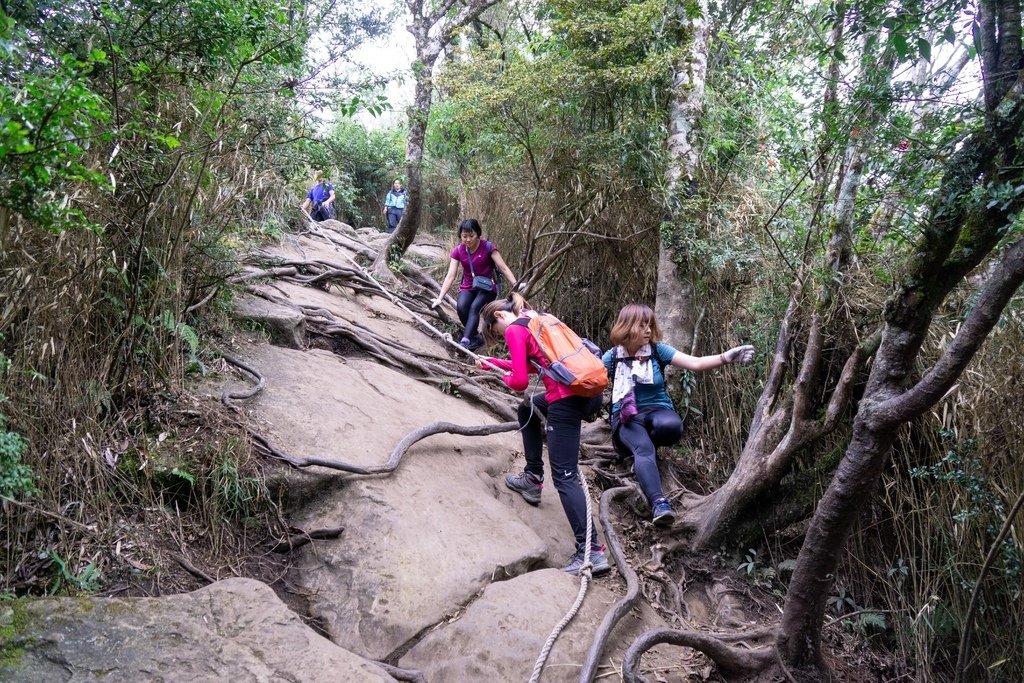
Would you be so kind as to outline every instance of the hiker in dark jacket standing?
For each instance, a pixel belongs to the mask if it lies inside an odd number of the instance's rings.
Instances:
[[[390,234],[394,233],[402,217],[406,204],[407,196],[406,192],[402,187],[400,180],[396,179],[393,184],[392,188],[386,195],[384,212],[387,224],[387,232]]]
[[[596,530],[592,525],[591,536],[587,539],[586,495],[579,477],[578,468],[582,421],[588,412],[591,399],[574,394],[570,388],[543,374],[542,379],[545,391],[529,397],[519,406],[518,415],[527,465],[522,473],[506,475],[505,486],[520,494],[531,506],[540,504],[544,475],[543,451],[544,431],[541,416],[546,416],[546,432],[552,479],[575,539],[576,550],[563,570],[577,576],[582,567],[587,542],[591,543],[590,558],[592,575],[600,575],[610,570],[603,546],[597,544]],[[513,391],[525,391],[529,384],[529,374],[538,372],[536,365],[547,369],[549,361],[528,326],[529,318],[537,315],[517,292],[509,298],[487,304],[481,314],[480,331],[490,345],[504,338],[511,360],[488,358],[477,363],[482,370],[495,366],[504,370],[503,381]]]
[[[716,355],[694,357],[661,342],[662,334],[652,309],[642,304],[629,304],[621,309],[610,335],[614,348],[606,352],[602,359],[609,373],[612,389],[612,408],[611,421],[613,442],[617,450],[632,456],[637,480],[650,505],[654,524],[660,526],[670,526],[676,518],[668,500],[664,495],[656,458],[656,447],[675,445],[683,434],[683,424],[666,389],[664,369],[668,365],[696,372],[720,367],[735,362],[748,363],[753,359],[754,347],[749,345],[738,346]]]
[[[492,241],[481,240],[482,229],[477,219],[464,219],[458,226],[457,233],[460,243],[450,254],[449,269],[441,286],[439,296],[432,302],[431,307],[439,306],[456,276],[456,272],[461,264],[462,274],[457,302],[457,312],[464,329],[461,345],[471,350],[479,348],[484,342],[478,331],[480,311],[486,304],[495,300],[498,291],[496,271],[507,277],[510,287],[516,280]]]
[[[310,189],[301,207],[306,212],[316,221],[322,221],[335,218],[335,192],[332,184],[322,177],[319,171],[315,175],[315,183]]]

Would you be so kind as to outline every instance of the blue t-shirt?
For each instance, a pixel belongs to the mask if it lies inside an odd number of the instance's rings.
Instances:
[[[330,194],[333,190],[333,185],[329,182],[325,183],[318,183],[310,189],[306,197],[316,206],[320,204],[329,198]]]
[[[647,408],[662,408],[670,410],[676,410],[666,390],[665,378],[659,363],[652,358],[649,362],[653,363],[652,374],[653,384],[635,384],[634,388],[638,411]],[[654,345],[653,352],[665,366],[669,365],[677,350],[669,345],[659,342]],[[609,374],[609,381],[614,382],[616,347],[604,353],[602,360]],[[611,413],[618,414],[621,401],[613,404]]]
[[[397,192],[393,190],[389,191],[386,197],[385,204],[385,208],[394,208],[404,210],[406,205],[407,195],[406,191],[404,189]]]

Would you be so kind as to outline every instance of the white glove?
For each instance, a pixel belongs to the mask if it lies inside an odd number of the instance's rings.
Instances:
[[[436,308],[442,305],[443,302],[441,297],[438,297],[431,302],[430,307],[432,308]]]
[[[751,345],[743,345],[732,348],[721,354],[723,361],[727,364],[738,362],[741,364],[746,364],[752,362],[754,355],[754,347]]]

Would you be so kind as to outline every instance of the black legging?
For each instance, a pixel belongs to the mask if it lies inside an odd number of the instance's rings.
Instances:
[[[578,474],[581,423],[587,412],[590,399],[584,397],[572,396],[561,399],[549,405],[544,395],[538,394],[530,398],[525,399],[518,408],[518,416],[524,447],[526,462],[525,470],[543,481],[544,473],[543,454],[544,433],[541,416],[546,416],[547,428],[548,458],[551,468],[553,482],[570,525],[578,548],[582,548],[586,535],[586,498]],[[591,542],[596,543],[596,529],[592,525]]]
[[[613,439],[617,444],[633,456],[636,478],[649,503],[653,503],[656,498],[663,496],[662,486],[656,460],[656,447],[673,445],[679,441],[683,432],[683,425],[679,416],[675,411],[662,408],[647,408],[642,410],[626,425],[619,424],[618,414],[612,417]]]
[[[482,308],[488,303],[495,300],[497,292],[474,289],[460,291],[457,302],[457,313],[464,326],[463,337],[472,341],[479,338],[478,325]]]

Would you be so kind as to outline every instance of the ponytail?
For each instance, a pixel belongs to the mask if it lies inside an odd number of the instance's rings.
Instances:
[[[489,345],[500,341],[494,329],[497,322],[496,314],[500,311],[511,312],[518,317],[530,306],[519,292],[512,292],[507,299],[495,300],[485,305],[481,312],[478,331]]]

